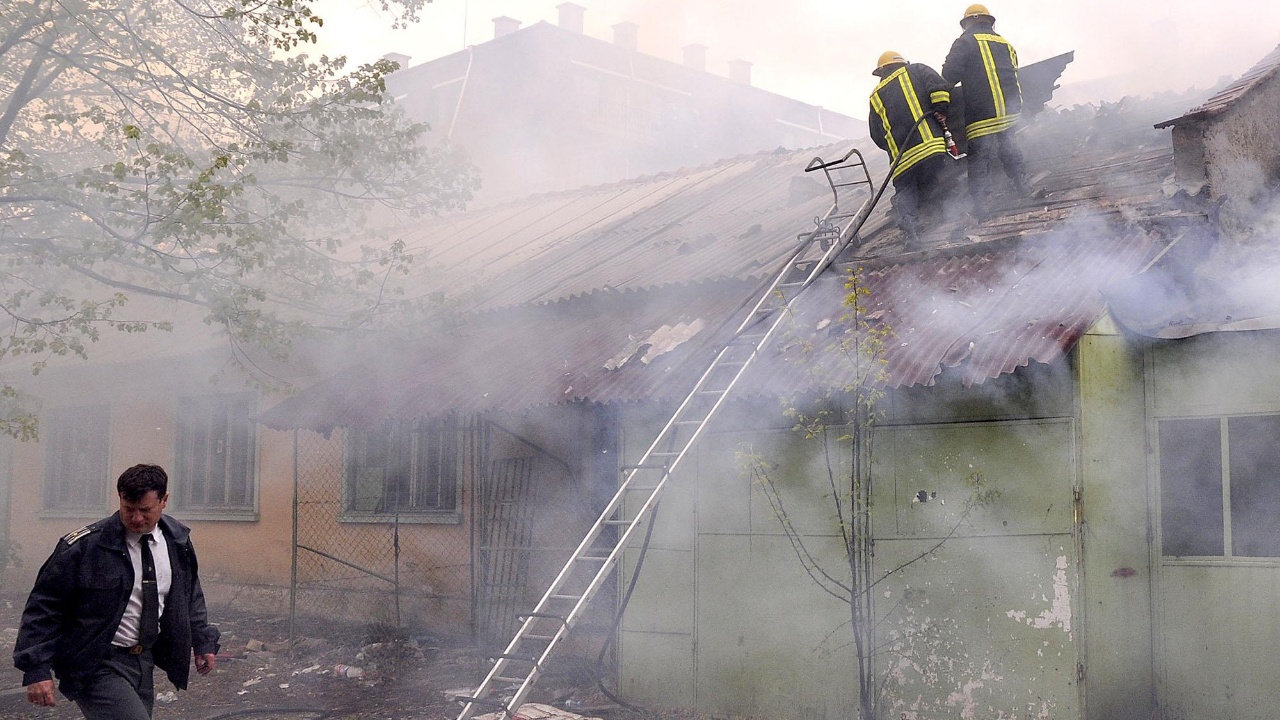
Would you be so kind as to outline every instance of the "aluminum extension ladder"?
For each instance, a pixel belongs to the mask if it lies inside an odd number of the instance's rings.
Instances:
[[[624,478],[615,494],[531,613],[524,614],[518,631],[502,653],[491,658],[493,665],[473,696],[456,698],[465,705],[457,720],[468,720],[480,711],[501,713],[510,720],[523,703],[556,646],[569,632],[590,600],[608,577],[637,528],[650,516],[673,471],[693,446],[718,409],[786,317],[785,309],[850,245],[860,246],[857,232],[869,214],[877,196],[871,192],[856,212],[842,212],[842,203],[862,185],[874,192],[874,186],[862,154],[855,148],[838,160],[824,162],[817,156],[805,167],[805,172],[823,171],[835,198],[831,207],[815,224],[815,229],[799,235],[800,243],[720,351],[635,466],[623,466]],[[632,493],[645,493],[645,500],[630,519],[623,516],[624,500]],[[596,547],[607,529],[620,529],[611,548]]]

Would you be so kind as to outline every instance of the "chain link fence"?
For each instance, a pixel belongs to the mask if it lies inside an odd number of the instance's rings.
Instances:
[[[385,624],[500,649],[513,635],[520,613],[531,609],[595,517],[570,466],[528,440],[491,422],[470,418],[453,426],[455,451],[446,454],[457,473],[456,515],[446,521],[423,522],[421,516],[352,512],[349,431],[339,428],[326,435],[301,429],[294,434],[295,502],[290,611],[291,625],[341,622],[356,625]]]
[[[353,514],[345,504],[347,431],[339,428],[327,436],[309,431],[295,432],[295,479],[293,577],[291,581],[291,617],[296,621],[340,621],[356,624],[382,624],[443,632],[450,635],[471,635],[473,602],[471,589],[472,539],[464,509],[471,504],[459,498],[459,519],[449,523],[421,523],[397,514]],[[468,447],[475,433],[471,427],[459,432],[466,458],[483,457]]]

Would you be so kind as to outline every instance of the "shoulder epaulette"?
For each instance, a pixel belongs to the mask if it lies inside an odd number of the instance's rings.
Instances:
[[[69,533],[62,538],[63,542],[69,545],[73,544],[78,540],[91,533],[94,529],[93,525],[87,525]]]

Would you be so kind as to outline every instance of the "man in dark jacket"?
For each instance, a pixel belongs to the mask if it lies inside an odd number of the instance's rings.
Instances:
[[[205,675],[214,669],[220,631],[208,624],[204,597],[199,583],[197,561],[187,527],[162,514],[168,500],[167,474],[157,465],[135,465],[118,478],[119,512],[63,536],[40,570],[24,610],[14,653],[14,663],[22,672],[29,702],[39,706],[55,705],[53,675],[59,679],[61,692],[76,703],[89,720],[148,720],[154,704],[153,665],[162,668],[177,689],[186,689],[192,654],[198,674]]]
[[[872,140],[888,154],[894,169],[892,175],[895,191],[894,203],[899,225],[909,244],[917,243],[920,230],[920,207],[922,200],[932,193],[944,164],[947,152],[943,130],[950,99],[950,85],[936,71],[924,64],[907,62],[899,53],[888,51],[881,55],[873,74],[882,79],[870,96],[869,130]]]
[[[1018,79],[1018,63],[1016,51],[1008,41],[993,30],[995,19],[982,4],[973,4],[967,9],[960,22],[963,32],[954,42],[942,66],[942,75],[950,82],[959,84],[963,92],[969,186],[974,202],[975,213],[980,217],[988,216],[993,191],[991,179],[993,161],[997,156],[1020,194],[1029,193],[1023,158],[1013,134],[1021,111],[1021,94]]]

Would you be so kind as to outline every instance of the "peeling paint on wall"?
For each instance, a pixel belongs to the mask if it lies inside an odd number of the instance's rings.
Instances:
[[[1007,610],[1005,616],[1038,629],[1048,629],[1056,625],[1069,634],[1072,629],[1072,618],[1070,596],[1067,575],[1067,556],[1057,556],[1055,573],[1053,577],[1053,596],[1052,601],[1042,594],[1041,602],[1051,603],[1049,608],[1041,611],[1037,616],[1028,618],[1028,612],[1021,610]]]

